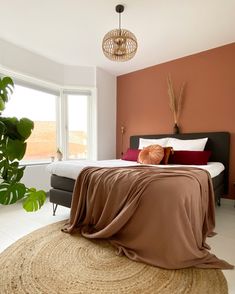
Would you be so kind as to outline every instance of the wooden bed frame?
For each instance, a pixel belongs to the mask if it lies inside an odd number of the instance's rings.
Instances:
[[[208,139],[205,150],[211,150],[212,154],[210,160],[210,161],[221,162],[225,166],[225,170],[220,174],[212,179],[217,205],[221,206],[220,205],[220,198],[228,192],[228,185],[229,165],[230,143],[230,134],[227,132],[208,132],[206,133],[196,133],[174,134],[168,134],[146,135],[136,135],[130,137],[130,148],[134,149],[138,149],[139,142],[139,138],[149,138],[153,139],[155,138],[172,137],[182,139],[196,139],[203,138],[207,137]],[[53,204],[53,215],[55,215],[55,212],[58,205],[66,206],[67,207],[71,207],[72,193],[75,180],[63,177],[52,175],[51,178],[51,188],[49,194],[50,200]]]

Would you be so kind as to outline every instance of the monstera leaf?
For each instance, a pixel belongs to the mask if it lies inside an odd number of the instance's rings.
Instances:
[[[12,204],[16,202],[24,197],[26,192],[26,188],[24,184],[20,183],[14,183],[10,184],[7,182],[2,182],[0,185],[0,203],[5,205]]]
[[[32,131],[34,127],[34,123],[30,120],[26,118],[21,118],[23,119],[20,119],[16,126],[18,132],[22,137],[25,140],[30,136]]]
[[[6,129],[5,125],[1,120],[0,123],[0,136],[1,136],[5,133]]]
[[[25,141],[24,137],[22,137],[20,133],[19,133],[17,129],[17,125],[19,124],[19,120],[15,117],[0,117],[0,122],[4,124],[5,126],[5,135],[10,138],[14,140],[17,139],[23,141]]]
[[[16,159],[19,160],[21,160],[24,156],[26,149],[26,143],[23,142],[19,140],[13,140],[9,138],[6,146],[9,160],[12,161]]]
[[[19,162],[15,161],[16,162],[9,163],[6,159],[5,161],[4,159],[0,161],[0,169],[2,173],[3,177],[2,175],[3,178],[6,182],[11,183],[19,182],[23,176],[26,166],[19,167]]]
[[[3,111],[5,108],[5,103],[2,98],[1,96],[0,99],[0,111]]]
[[[3,103],[8,102],[9,99],[11,94],[13,93],[14,84],[13,80],[9,77],[5,77],[1,79],[0,80],[0,98],[1,96]]]
[[[37,192],[35,188],[31,188],[27,191],[26,196],[27,197],[23,204],[24,209],[29,212],[35,211],[41,208],[41,207],[44,203],[46,199],[46,195],[44,191],[40,190],[38,191]]]

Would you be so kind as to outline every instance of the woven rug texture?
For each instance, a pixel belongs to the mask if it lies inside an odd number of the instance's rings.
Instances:
[[[130,260],[124,256],[117,256],[115,249],[107,241],[99,240],[88,240],[77,234],[72,235],[60,232],[65,222],[61,221],[37,230],[19,240],[5,250],[0,256],[0,294],[21,294],[25,293],[34,294],[69,294],[82,293],[86,294],[95,293],[105,293],[110,294],[115,293],[140,294],[185,294],[189,293],[196,294],[227,294],[228,292],[226,280],[221,270],[211,269],[198,269],[192,268],[177,270],[166,270]]]

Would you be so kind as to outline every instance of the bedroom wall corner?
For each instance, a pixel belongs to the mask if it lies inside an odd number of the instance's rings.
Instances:
[[[96,68],[96,76],[97,98],[97,159],[99,160],[116,158],[116,76],[109,73],[100,68]]]

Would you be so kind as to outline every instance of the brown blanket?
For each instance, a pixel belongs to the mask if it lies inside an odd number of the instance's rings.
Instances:
[[[147,166],[104,168],[90,167],[86,168],[80,173],[74,188],[70,219],[64,231],[71,233],[78,228],[83,236],[90,238],[108,238],[113,245],[117,247],[119,253],[123,253],[131,259],[164,268],[175,269],[188,267],[213,268],[233,268],[231,265],[208,252],[208,247],[205,242],[207,236],[212,235],[215,223],[214,204],[214,197],[211,179],[207,171],[194,168],[169,168],[165,169]]]

